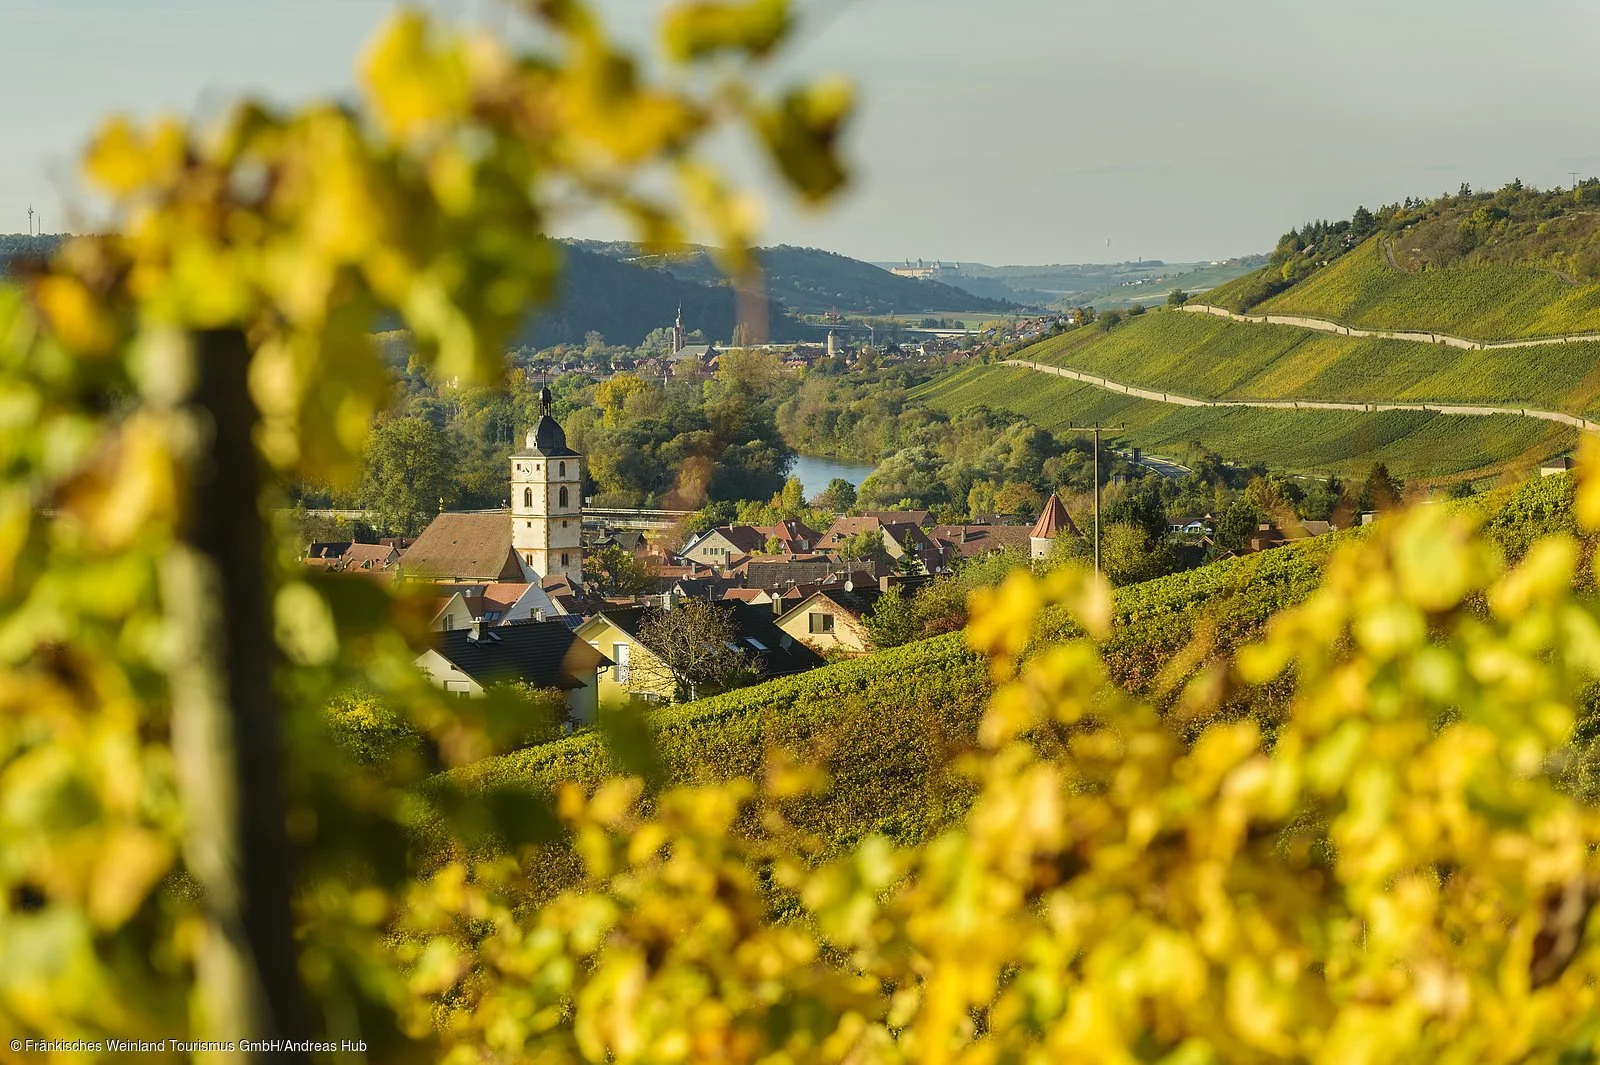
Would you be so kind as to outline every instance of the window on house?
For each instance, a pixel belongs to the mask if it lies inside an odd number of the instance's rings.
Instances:
[[[470,698],[471,694],[470,691],[464,690],[460,690],[456,692],[457,697],[464,700]]]
[[[569,493],[567,487],[563,486],[559,489],[559,507],[566,508],[569,504]]]
[[[561,557],[561,564],[565,566],[569,565],[569,552],[562,552]]]
[[[809,632],[813,634],[827,634],[833,632],[835,619],[833,615],[821,612],[813,612],[808,614],[808,624]]]
[[[629,663],[629,656],[630,646],[626,643],[613,643],[611,656],[615,664],[615,674],[617,683],[624,685],[629,683],[631,673]]]
[[[446,614],[443,619],[443,631],[452,631],[454,628],[454,619],[452,615]]]

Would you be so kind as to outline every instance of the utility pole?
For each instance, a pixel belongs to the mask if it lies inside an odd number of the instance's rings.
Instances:
[[[1575,171],[1569,172],[1572,179],[1572,186],[1573,192],[1577,190],[1579,182],[1579,172]]]
[[[1101,482],[1100,471],[1100,447],[1102,431],[1120,431],[1126,427],[1120,424],[1115,426],[1102,426],[1066,427],[1065,431],[1074,432],[1092,432],[1094,441],[1093,449],[1094,471],[1093,514],[1094,533],[1093,537],[1094,567],[1097,576],[1101,575],[1101,532],[1100,509]]]

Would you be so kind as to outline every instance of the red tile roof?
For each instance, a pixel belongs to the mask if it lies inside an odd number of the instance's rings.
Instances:
[[[1075,536],[1082,536],[1056,493],[1052,492],[1040,517],[1030,532],[1030,537],[1035,538],[1051,539],[1063,533],[1068,533]]]

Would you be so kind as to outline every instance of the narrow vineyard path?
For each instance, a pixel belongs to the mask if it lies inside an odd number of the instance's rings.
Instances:
[[[1327,319],[1277,314],[1253,315],[1236,313],[1224,308],[1190,301],[1180,309],[1186,312],[1207,314],[1242,323],[1284,325],[1357,338],[1371,338],[1444,345],[1467,350],[1484,350],[1551,345],[1600,339],[1600,333],[1593,332],[1492,342],[1458,337],[1440,332],[1410,331],[1364,330]]]
[[[1468,416],[1516,416],[1552,421],[1586,430],[1600,430],[1600,423],[1565,413],[1532,408],[1394,401],[1356,402],[1289,400],[1280,401],[1208,400],[1173,393],[1150,390],[1110,380],[1101,376],[1028,360],[1008,359],[1002,365],[1025,368],[1074,380],[1099,388],[1137,398],[1179,406],[1225,408],[1254,408],[1280,410],[1330,410],[1359,412],[1416,411]]]

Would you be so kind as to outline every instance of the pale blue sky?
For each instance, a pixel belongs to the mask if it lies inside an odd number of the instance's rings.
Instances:
[[[864,107],[848,142],[858,179],[849,196],[818,216],[771,197],[765,241],[821,246],[863,258],[938,257],[1008,264],[1135,258],[1211,258],[1264,250],[1287,226],[1313,216],[1344,216],[1355,206],[1520,178],[1543,186],[1568,183],[1567,171],[1600,172],[1592,112],[1600,82],[1600,6],[1589,0],[1341,0],[1337,4],[1278,0],[799,0],[802,9],[831,12],[784,62],[785,72],[839,71],[858,80]],[[114,111],[200,113],[242,90],[292,99],[347,90],[354,57],[391,5],[385,0],[0,0],[0,219],[0,231],[24,230],[30,201],[55,230],[71,205],[75,153],[99,116]],[[613,17],[637,33],[649,24],[660,0],[604,0]],[[463,18],[503,18],[489,0],[438,0],[433,7]],[[730,152],[728,165],[763,182],[760,170]],[[618,236],[597,219],[585,235]]]

